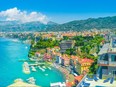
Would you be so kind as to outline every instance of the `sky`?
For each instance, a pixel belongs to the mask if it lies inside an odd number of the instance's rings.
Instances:
[[[48,21],[53,21],[57,23],[63,23],[74,20],[81,20],[89,18],[105,17],[108,16],[115,16],[116,14],[116,0],[0,0],[0,20],[18,20],[24,22],[36,21],[40,21],[44,23],[46,23]]]

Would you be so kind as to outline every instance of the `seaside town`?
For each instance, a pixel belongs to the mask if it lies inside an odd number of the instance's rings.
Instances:
[[[1,0],[0,3],[0,87],[116,87],[116,0]]]
[[[27,43],[30,44],[30,48],[28,56],[28,60],[20,60],[18,61],[23,62],[22,69],[23,69],[23,73],[28,74],[32,72],[36,72],[38,67],[43,73],[44,71],[45,73],[46,69],[52,70],[52,68],[56,68],[57,69],[62,73],[63,73],[65,80],[64,82],[60,82],[50,83],[50,87],[103,87],[101,86],[115,87],[116,81],[116,37],[115,33],[108,30],[98,30],[94,29],[93,31],[73,32],[74,31],[62,32],[38,32],[32,33],[28,32],[24,33],[14,33],[10,32],[9,34],[7,33],[1,32],[0,35],[1,37],[5,37],[14,38],[16,42],[19,41],[15,39],[20,39],[23,43]],[[21,86],[27,85],[27,84],[33,87],[39,87],[37,86],[36,85],[36,80],[33,76],[28,79],[28,83],[23,83],[23,79],[17,79],[16,78],[15,83],[7,87],[14,87],[18,84],[24,84]],[[47,73],[46,76],[48,75]]]

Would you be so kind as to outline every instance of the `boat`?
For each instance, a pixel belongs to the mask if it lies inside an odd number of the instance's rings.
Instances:
[[[19,40],[17,39],[12,39],[13,42],[19,42]]]
[[[36,79],[33,77],[29,77],[31,78],[27,79],[28,83],[33,84],[35,84]]]
[[[26,46],[25,48],[27,49],[29,47]]]
[[[33,66],[31,66],[33,72],[34,71],[35,73],[36,69],[34,66]]]
[[[45,76],[48,76],[48,74],[45,74]]]
[[[46,70],[42,68],[43,67],[38,66],[39,69],[44,72]]]
[[[29,65],[27,62],[24,62],[23,67],[23,72],[26,74],[30,74],[30,70]]]
[[[58,82],[54,83],[50,83],[50,87],[66,87],[66,83],[65,82],[61,83],[62,82]]]
[[[47,69],[45,68],[47,67],[43,66],[44,69]]]
[[[78,76],[75,72],[74,74],[73,72],[74,76]]]
[[[49,70],[51,70],[51,67],[48,67]]]

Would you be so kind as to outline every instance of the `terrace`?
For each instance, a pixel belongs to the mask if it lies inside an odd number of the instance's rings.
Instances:
[[[94,81],[92,81],[84,80],[88,83],[90,83],[90,87],[98,87],[96,86],[100,87],[98,86],[102,87],[100,86],[107,87],[115,87],[116,85],[116,81],[114,81],[112,85],[110,82],[111,81],[104,83],[104,79],[100,79],[97,81],[92,80]]]
[[[76,87],[115,87],[116,85],[116,81],[113,77],[113,80],[111,76],[111,78],[109,77],[105,79],[100,79],[95,75],[85,75],[81,81]]]

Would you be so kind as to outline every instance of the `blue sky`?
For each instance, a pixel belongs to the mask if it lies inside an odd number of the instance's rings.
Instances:
[[[98,17],[111,16],[116,15],[116,0],[0,0],[0,11],[2,11],[12,8],[16,7],[17,9],[24,10],[28,12],[36,11],[37,12],[41,12],[41,13],[46,15],[47,16],[49,20],[56,22],[61,23],[73,20],[77,20],[84,19],[92,17]]]

